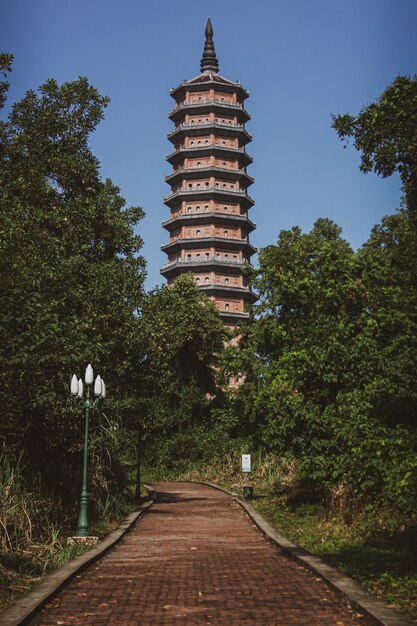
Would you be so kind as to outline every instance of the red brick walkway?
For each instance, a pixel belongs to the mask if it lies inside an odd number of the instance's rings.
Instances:
[[[363,625],[363,620],[341,605],[336,595],[319,579],[282,555],[276,547],[267,541],[242,509],[228,495],[209,487],[186,483],[160,483],[155,486],[159,497],[154,505],[116,547],[68,585],[31,624],[44,625],[59,624],[133,626],[181,625],[194,626],[205,624],[234,626],[347,625]]]

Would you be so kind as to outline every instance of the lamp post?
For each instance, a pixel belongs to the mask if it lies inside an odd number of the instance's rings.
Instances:
[[[84,458],[81,496],[80,503],[80,511],[78,520],[77,537],[88,537],[88,525],[87,506],[88,502],[87,487],[87,471],[88,449],[88,432],[90,411],[96,407],[100,399],[106,398],[106,389],[105,384],[99,375],[94,379],[94,375],[91,363],[86,368],[84,380],[86,388],[84,397],[84,384],[81,378],[77,379],[75,373],[71,380],[71,394],[74,398],[76,403],[82,406],[85,410]]]

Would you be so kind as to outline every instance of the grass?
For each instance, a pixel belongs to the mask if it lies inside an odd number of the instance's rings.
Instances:
[[[12,603],[23,593],[28,590],[46,574],[90,549],[86,544],[67,545],[67,539],[69,533],[58,528],[53,530],[49,541],[37,542],[32,542],[23,548],[17,548],[12,551],[0,551],[0,610],[4,609]],[[113,513],[107,517],[102,516],[91,525],[91,533],[101,539],[117,528],[128,512],[134,511],[138,504],[132,502],[120,507],[117,514]]]
[[[318,505],[304,504],[293,507],[287,505],[284,498],[268,494],[265,498],[255,499],[252,504],[280,533],[314,554],[320,556],[358,582],[368,591],[384,599],[387,603],[396,607],[413,619],[417,619],[417,560],[416,556],[417,536],[417,525],[413,524],[406,526],[381,523],[381,517],[375,520],[375,512],[370,509],[348,523],[338,516]]]
[[[21,508],[27,494],[22,490],[18,493],[14,493],[14,500],[18,501],[20,506],[0,506],[0,610],[4,609],[13,602],[23,593],[28,590],[46,574],[91,548],[83,544],[67,545],[67,538],[75,532],[76,519],[63,519],[60,524],[56,511],[57,503],[43,501],[42,516],[36,515],[36,504],[42,501],[35,494],[31,494],[31,507]],[[137,507],[137,501],[123,501],[119,498],[110,496],[100,504],[90,525],[90,532],[101,539],[117,528],[126,515]],[[6,526],[5,520],[10,521]]]
[[[24,549],[0,554],[0,609],[3,609],[17,599],[19,595],[28,590],[44,575],[82,553],[88,548],[82,545],[67,546],[65,540],[56,534],[51,544],[34,544]]]
[[[77,515],[75,503],[63,503],[57,495],[48,493],[43,490],[39,476],[31,476],[22,462],[22,455],[15,457],[4,446],[0,451],[0,610],[14,601],[21,593],[26,591],[44,575],[82,553],[90,547],[80,544],[68,545],[67,538],[75,533]],[[118,526],[127,513],[135,509],[137,504],[126,487],[123,493],[115,492],[97,473],[91,477],[92,488],[89,500],[90,533],[102,538]]]

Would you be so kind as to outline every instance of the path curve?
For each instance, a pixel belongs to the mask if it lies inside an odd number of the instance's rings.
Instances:
[[[328,626],[364,625],[364,619],[340,603],[340,599],[322,580],[282,554],[280,550],[266,539],[239,505],[229,495],[205,485],[189,483],[156,483],[154,487],[158,495],[155,503],[117,546],[70,583],[29,623],[33,626],[59,625],[130,626],[153,626],[166,625],[197,626],[201,625],[226,626]]]

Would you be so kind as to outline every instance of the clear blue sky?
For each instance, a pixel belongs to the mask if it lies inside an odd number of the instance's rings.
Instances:
[[[214,40],[222,76],[241,81],[251,94],[246,107],[253,117],[246,127],[255,139],[248,149],[255,161],[249,170],[256,180],[250,192],[257,202],[250,215],[258,225],[251,241],[260,248],[276,241],[280,229],[298,225],[308,231],[317,217],[329,217],[342,226],[344,235],[356,249],[368,238],[371,227],[400,204],[399,179],[382,180],[372,174],[364,175],[358,171],[359,158],[352,147],[344,150],[331,126],[331,113],[357,113],[361,107],[375,99],[398,74],[414,75],[417,70],[417,0],[278,0],[175,0],[2,0],[1,48],[16,55],[10,97],[17,101],[27,89],[38,86],[49,77],[68,82],[83,74],[111,100],[106,116],[91,140],[92,149],[101,162],[103,176],[112,178],[129,204],[142,206],[147,214],[139,229],[145,241],[144,253],[148,262],[148,288],[164,282],[158,271],[165,258],[159,248],[168,238],[160,223],[169,214],[161,199],[168,189],[163,177],[170,169],[164,158],[171,146],[165,136],[171,125],[166,115],[172,104],[168,89],[198,74],[206,20],[210,14],[214,29]]]

